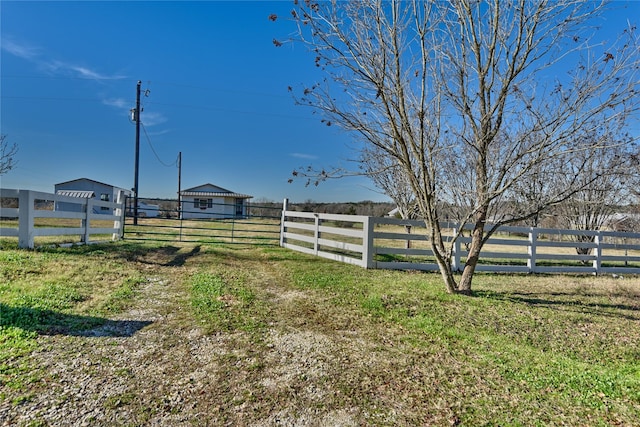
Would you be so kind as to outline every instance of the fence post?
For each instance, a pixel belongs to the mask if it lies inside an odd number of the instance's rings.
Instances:
[[[18,225],[19,247],[33,249],[34,245],[34,198],[32,192],[29,190],[19,190],[19,208],[18,217],[19,221]]]
[[[370,217],[366,217],[363,223],[363,239],[362,244],[363,248],[362,257],[362,267],[367,268],[365,269],[375,268],[374,255],[374,231],[375,223],[374,218]]]
[[[112,240],[117,240],[123,237],[124,213],[124,208],[125,196],[123,190],[119,190],[117,196],[116,202],[118,205],[114,211],[114,215],[118,217],[114,222],[113,228],[119,230],[113,233]]]
[[[535,273],[536,269],[536,253],[537,233],[537,229],[534,227],[530,227],[529,235],[528,240],[529,240],[528,253],[527,268],[528,266],[529,273]]]
[[[286,214],[288,207],[288,200],[286,197],[283,201],[283,204],[281,216],[280,237],[280,246],[283,247],[285,242],[285,238],[284,236],[286,229],[285,231],[285,226]]]
[[[321,222],[320,218],[318,213],[314,214],[315,218],[314,237],[314,253],[317,257],[319,250],[319,242],[320,234],[319,229]]]
[[[458,225],[452,228],[454,241],[452,259],[452,267],[454,271],[460,271],[461,245],[460,239],[462,236],[461,232],[462,228]],[[460,234],[459,232],[460,229]]]
[[[94,198],[86,198],[85,201],[85,214],[82,220],[82,226],[84,230],[84,234],[81,238],[84,243],[88,245],[90,238],[90,216],[92,212],[94,204]]]
[[[231,242],[234,243],[234,238],[235,222],[235,218],[234,216],[231,220]]]
[[[595,254],[595,258],[593,261],[593,266],[595,274],[598,275],[601,270],[602,255],[603,243],[603,238],[602,233],[599,229],[595,236],[594,241],[596,244],[596,248],[594,248]]]

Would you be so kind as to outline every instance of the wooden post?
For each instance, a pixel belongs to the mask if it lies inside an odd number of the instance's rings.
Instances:
[[[136,91],[136,103],[134,119],[135,123],[135,156],[134,179],[134,189],[133,187],[134,195],[133,220],[134,225],[138,225],[139,180],[139,151],[140,129],[140,117],[141,113],[140,102],[140,97],[141,81],[138,81]]]
[[[82,220],[82,225],[84,233],[80,240],[87,244],[88,244],[90,239],[90,216],[92,212],[94,204],[94,198],[87,198],[84,203],[85,207],[85,214]]]
[[[320,237],[319,226],[320,228],[321,221],[319,217],[319,214],[314,214],[315,218],[314,237],[314,253],[317,257],[319,250],[319,243],[318,241]]]
[[[280,247],[284,246],[285,240],[285,233],[286,229],[285,226],[286,214],[288,207],[288,200],[286,197],[283,202],[283,205],[281,215],[280,239]]]
[[[529,236],[528,255],[529,257],[527,261],[527,266],[530,273],[536,273],[536,254],[537,234],[537,230],[535,227],[531,227],[529,232]]]
[[[113,229],[118,230],[112,234],[112,240],[117,240],[123,237],[124,212],[124,207],[125,195],[123,190],[119,190],[116,201],[118,205],[115,209],[114,214],[119,219],[114,220],[114,224]]]
[[[594,241],[596,244],[596,248],[594,248],[595,254],[595,258],[593,262],[594,273],[597,275],[600,273],[601,269],[602,258],[603,240],[602,231],[597,231]]]
[[[182,154],[183,153],[179,152],[178,161],[178,211],[179,219],[182,219],[182,208],[181,189],[181,172],[182,158]]]
[[[34,249],[34,200],[33,193],[29,190],[19,190],[18,198],[19,200],[19,208],[18,217],[19,219],[18,244],[20,248]]]
[[[374,231],[375,223],[372,217],[366,217],[366,218],[363,224],[363,241],[362,266],[368,269],[375,268],[374,253]]]

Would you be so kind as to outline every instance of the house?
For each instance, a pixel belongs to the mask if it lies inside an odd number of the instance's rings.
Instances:
[[[146,203],[142,201],[138,201],[138,215],[142,217],[146,217],[151,218],[159,216],[160,206],[156,204],[152,204]]]
[[[205,184],[184,190],[180,192],[181,207],[180,205],[181,218],[186,219],[210,219],[233,218],[242,218],[248,216],[249,212],[249,200],[254,196],[236,193],[212,184]]]
[[[130,192],[128,190],[108,184],[85,178],[81,178],[56,184],[55,185],[55,194],[73,197],[84,198],[94,198],[98,200],[112,202],[117,201],[117,196],[120,191],[124,191],[127,196]],[[82,205],[65,202],[56,202],[55,206],[55,210],[62,211],[67,211],[78,212],[82,210]],[[108,207],[94,207],[94,213],[113,214],[113,209]]]

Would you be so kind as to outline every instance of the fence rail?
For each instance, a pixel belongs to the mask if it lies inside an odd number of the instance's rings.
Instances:
[[[119,239],[122,235],[124,220],[124,194],[119,194],[117,202],[107,202],[89,198],[79,198],[29,190],[0,189],[0,217],[2,221],[0,232],[0,237],[17,237],[19,248],[34,248],[35,238],[53,236],[67,236],[68,243],[95,243],[91,236],[101,235],[103,241],[105,236],[109,235],[112,240]],[[62,210],[58,208],[60,201],[67,206],[72,206],[75,210]],[[17,203],[17,207],[8,207]]]
[[[280,216],[282,205],[271,206],[247,205],[245,210],[240,214],[230,214],[236,205],[232,204],[217,203],[212,205],[213,209],[209,211],[193,210],[186,209],[178,210],[177,201],[172,199],[152,199],[156,203],[165,207],[159,217],[139,217],[136,225],[131,217],[126,218],[123,237],[127,240],[146,240],[172,242],[222,243],[264,245],[278,245],[280,229]]]
[[[286,203],[282,213],[280,245],[286,248],[334,260],[361,266],[365,268],[404,269],[431,271],[438,270],[427,236],[427,230],[423,221],[348,215],[339,215],[292,211],[286,210]],[[481,260],[477,266],[477,271],[496,272],[551,273],[640,274],[640,233],[604,231],[585,231],[503,226],[486,243],[481,253]],[[472,241],[466,232],[472,225],[465,225],[461,235],[454,242],[452,263],[455,270],[461,271],[468,255],[467,245]],[[450,242],[459,228],[458,224],[444,223],[440,225],[445,231],[445,240]]]
[[[205,243],[221,243],[263,245],[278,245],[280,223],[279,219],[273,220],[262,218],[247,217],[245,218],[190,220],[159,218],[138,218],[138,224],[134,225],[132,219],[127,219],[124,231],[124,239],[127,240]]]

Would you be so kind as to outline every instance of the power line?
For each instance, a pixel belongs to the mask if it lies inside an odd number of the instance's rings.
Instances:
[[[190,83],[179,83],[173,82],[155,81],[156,83],[161,84],[165,86],[172,86],[176,87],[185,88],[195,89],[201,91],[223,92],[227,93],[236,94],[241,94],[253,96],[275,97],[278,98],[290,98],[291,95],[271,92],[254,91],[240,90],[225,88],[218,87],[197,85]]]
[[[90,98],[68,97],[56,97],[50,96],[52,97],[32,96],[20,96],[2,95],[0,98],[3,99],[29,100],[55,101],[70,101],[77,102],[75,101],[92,102],[102,102],[102,100],[97,98]]]
[[[260,111],[239,110],[227,108],[198,105],[167,103],[152,101],[148,101],[148,104],[154,105],[175,107],[201,110],[225,112],[230,113],[246,115],[250,115],[267,116],[303,120],[310,119],[317,120],[317,118],[294,115],[289,114],[271,113]]]
[[[149,146],[151,150],[160,164],[166,167],[172,167],[177,165],[177,160],[173,162],[175,163],[170,164],[163,162],[160,158],[151,142],[150,138],[143,123],[141,121],[141,125],[146,138]]]

